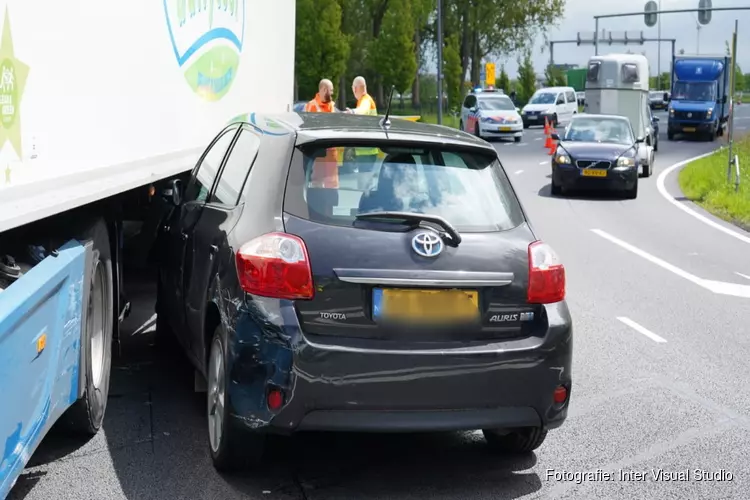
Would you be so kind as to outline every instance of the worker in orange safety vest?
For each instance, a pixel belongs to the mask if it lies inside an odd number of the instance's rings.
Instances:
[[[325,157],[316,159],[313,166],[313,170],[309,187],[336,189],[339,187],[339,176],[338,171],[343,155],[343,148],[329,148]],[[330,113],[335,112],[335,108],[333,98],[334,87],[331,81],[327,79],[322,79],[319,84],[319,90],[314,99],[307,103],[304,112],[321,113]]]
[[[352,86],[352,90],[357,102],[356,108],[354,110],[347,108],[346,112],[355,114],[377,116],[377,109],[375,101],[367,92],[367,86],[365,78],[361,76],[357,76],[353,81]],[[377,161],[379,151],[378,148],[365,148],[357,147],[355,152],[359,175],[358,180],[359,188],[363,190],[366,189],[371,180],[371,176],[365,174],[372,172]]]

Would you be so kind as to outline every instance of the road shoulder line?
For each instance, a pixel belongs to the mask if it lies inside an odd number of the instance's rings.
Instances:
[[[669,167],[662,171],[657,179],[657,189],[664,199],[676,207],[707,225],[741,241],[750,245],[750,237],[723,225],[712,219],[701,214],[690,208],[673,197],[667,190],[665,186],[665,180],[671,173],[694,161],[707,157],[715,153],[717,150],[693,157],[679,162]]]
[[[627,326],[639,333],[658,343],[666,343],[667,340],[652,332],[646,328],[632,320],[626,317],[620,316],[615,318]]]

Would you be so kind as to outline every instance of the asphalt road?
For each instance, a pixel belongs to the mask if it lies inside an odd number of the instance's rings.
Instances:
[[[432,499],[582,498],[600,499],[747,498],[750,490],[750,390],[750,325],[750,235],[707,216],[708,223],[691,214],[704,212],[681,200],[669,202],[658,190],[659,176],[671,165],[711,150],[718,142],[668,142],[663,133],[653,177],[641,180],[638,199],[625,201],[615,196],[550,197],[549,164],[540,130],[531,129],[520,144],[496,142],[504,164],[539,236],[556,249],[567,265],[568,299],[575,323],[574,382],[569,420],[535,453],[519,460],[493,457],[477,433],[404,436],[317,434],[275,440],[266,467],[239,477],[222,477],[215,472],[208,457],[202,399],[194,394],[190,367],[180,358],[159,358],[150,346],[153,329],[153,287],[144,283],[129,291],[137,301],[124,329],[128,334],[112,377],[112,388],[103,432],[85,444],[54,431],[47,437],[11,493],[10,500],[117,499]],[[689,481],[652,480],[659,469],[671,473],[689,470]],[[740,106],[737,115],[737,132],[750,125],[750,106]],[[665,192],[676,193],[676,170],[663,179]],[[697,480],[696,468],[720,481]],[[631,472],[644,474],[644,478],[619,476]],[[614,474],[604,482],[598,470]],[[591,472],[582,482],[572,475]],[[675,205],[690,207],[689,214]]]

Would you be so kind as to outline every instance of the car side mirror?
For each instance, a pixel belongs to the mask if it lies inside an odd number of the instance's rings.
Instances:
[[[174,179],[169,182],[168,186],[163,190],[161,195],[165,200],[175,206],[180,206],[182,199],[182,181],[178,179]]]
[[[660,121],[659,117],[654,116],[653,118],[652,116],[652,120],[655,122],[659,122]]]
[[[555,133],[551,133],[550,135],[550,139],[559,141],[560,139],[559,134]]]
[[[664,93],[663,98],[664,101],[667,102],[670,100],[669,95],[668,93]]]
[[[637,138],[635,142],[638,144],[639,143],[641,143],[645,142],[645,137],[641,136]]]
[[[474,112],[478,111],[478,107],[476,106],[474,106],[470,108],[469,109],[470,112]]]
[[[521,111],[521,109],[517,107],[515,108],[516,110],[516,112],[520,113]]]

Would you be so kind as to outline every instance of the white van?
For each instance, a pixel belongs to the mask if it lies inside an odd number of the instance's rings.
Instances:
[[[533,95],[527,104],[523,107],[521,115],[522,117],[524,128],[535,125],[544,125],[545,117],[554,127],[561,123],[568,123],[578,111],[578,101],[574,87],[548,87],[537,90]]]

